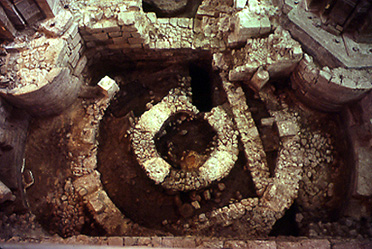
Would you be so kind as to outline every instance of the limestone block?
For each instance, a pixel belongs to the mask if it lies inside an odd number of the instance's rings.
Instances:
[[[289,137],[294,136],[298,133],[299,129],[298,125],[292,121],[288,121],[288,120],[286,121],[277,121],[277,123],[279,135],[280,138],[285,137]]]
[[[2,203],[6,201],[11,200],[13,201],[15,197],[13,196],[11,191],[4,183],[0,181],[0,203]]]
[[[91,194],[100,189],[102,185],[101,186],[100,173],[97,171],[93,171],[93,173],[85,176],[80,177],[75,180],[73,184],[75,189],[76,189],[80,196],[83,196]]]
[[[145,41],[141,38],[128,38],[129,45],[130,44],[141,44]]]
[[[267,127],[272,127],[275,121],[275,118],[274,117],[270,117],[268,118],[262,118],[261,121],[261,125]]]
[[[177,21],[178,26],[184,28],[188,28],[189,26],[189,22],[190,24],[191,20],[190,18],[178,18]]]
[[[91,37],[94,37],[94,39],[102,41],[104,41],[108,40],[108,36],[107,33],[95,33],[91,35],[93,36]]]
[[[114,44],[119,44],[128,43],[128,39],[123,37],[115,37],[117,38],[113,38],[111,39]]]
[[[123,36],[123,32],[121,31],[117,31],[119,32],[109,32],[108,34],[110,38],[115,38],[122,37]]]
[[[260,25],[261,27],[260,17],[251,13],[250,13],[248,9],[243,9],[243,10],[237,13],[237,25],[234,33],[236,37],[237,41],[244,41],[248,39],[248,38],[255,37],[260,35]]]
[[[78,46],[76,46],[69,57],[69,63],[73,66],[71,67],[75,67],[78,60],[80,56],[79,52],[82,46],[81,44],[78,44]]]
[[[80,58],[77,64],[73,73],[74,75],[79,76],[80,76],[85,67],[87,63],[87,58],[88,57],[84,56]]]
[[[251,80],[251,84],[258,90],[262,89],[262,88],[269,80],[269,73],[265,70],[264,70],[262,66],[260,67],[259,67],[255,74],[253,76]]]
[[[271,30],[271,23],[268,17],[266,15],[265,17],[261,17],[259,18],[260,24],[260,29],[259,33],[260,35],[264,35],[270,32]]]
[[[118,26],[117,21],[113,19],[110,19],[106,20],[102,20],[101,23],[102,21],[102,26],[103,32],[116,32],[120,31],[120,26]]]
[[[357,181],[356,192],[357,194],[363,196],[372,196],[372,153],[370,148],[364,147],[358,147],[356,150],[357,155],[356,170],[356,176],[357,178],[356,183]]]
[[[101,88],[103,93],[104,93],[106,97],[112,98],[116,93],[117,92],[119,91],[119,87],[114,80],[113,80],[107,76],[106,76],[100,80],[97,85]]]
[[[226,62],[222,53],[214,53],[213,56],[212,65],[215,70],[219,69],[226,70],[228,69],[228,66]]]
[[[135,22],[135,12],[122,12],[118,14],[118,24],[121,25],[129,26],[134,24]]]
[[[44,62],[49,64],[56,65],[60,65],[60,64],[63,60],[64,56],[68,53],[68,46],[66,41],[62,39],[49,39],[49,45],[46,50],[45,53],[45,58]]]
[[[250,80],[253,74],[257,69],[259,66],[259,64],[255,62],[252,63],[243,65],[235,68],[229,72],[229,81],[246,81]]]
[[[44,32],[45,34],[50,36],[53,37],[58,37],[60,36],[71,26],[72,22],[72,16],[71,12],[63,10],[63,11],[58,12],[60,13],[54,18],[50,19],[40,24],[40,31]]]
[[[246,5],[247,4],[247,0],[234,0],[234,7],[239,10],[243,9]]]
[[[81,41],[82,39],[80,35],[81,34],[76,34],[72,40],[71,41],[69,45],[71,49],[75,48]]]
[[[159,24],[169,24],[170,22],[170,18],[158,18],[157,20]]]
[[[146,15],[150,22],[151,23],[153,24],[156,23],[157,19],[156,14],[153,12],[150,12],[146,13]]]
[[[106,208],[103,202],[97,197],[97,198],[88,199],[87,206],[93,213],[97,213],[98,214],[102,213],[105,209]]]

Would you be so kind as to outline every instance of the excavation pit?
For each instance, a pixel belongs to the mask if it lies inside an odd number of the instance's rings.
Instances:
[[[282,235],[313,236],[316,229],[321,237],[327,227],[332,233],[345,217],[344,204],[349,200],[354,162],[350,155],[350,144],[343,130],[343,122],[338,113],[333,114],[314,111],[306,106],[297,98],[304,89],[309,93],[305,97],[320,108],[336,110],[349,100],[355,100],[366,92],[366,87],[357,92],[336,84],[343,71],[318,67],[288,32],[277,26],[275,10],[265,1],[258,1],[257,8],[241,6],[245,1],[203,1],[193,19],[176,12],[177,17],[157,18],[155,13],[144,13],[140,1],[90,1],[86,6],[80,1],[71,1],[69,7],[80,20],[79,24],[71,23],[67,12],[59,17],[69,29],[61,39],[52,25],[45,25],[23,51],[12,48],[9,79],[18,73],[20,86],[28,88],[26,79],[40,81],[35,56],[54,39],[61,43],[53,53],[47,53],[48,64],[39,64],[45,74],[46,94],[35,103],[28,103],[29,96],[6,96],[10,92],[2,91],[9,101],[18,102],[34,115],[27,136],[25,164],[19,166],[23,173],[25,191],[30,209],[47,232],[65,237],[98,239],[94,236],[131,236],[108,238],[107,243],[142,245],[140,241],[149,245],[160,241],[166,245],[170,240],[169,235],[206,236],[202,239],[183,237],[193,247],[200,246],[207,237],[242,239]],[[324,87],[322,79],[333,79],[330,85],[346,98],[339,101],[337,97],[314,102],[313,97]],[[62,93],[56,86],[75,94],[71,96],[75,101],[68,109]],[[356,229],[359,236],[368,236],[368,225],[352,224],[348,226]],[[246,17],[259,19],[259,29],[244,26]],[[27,179],[29,169],[34,175],[34,184],[29,187]],[[84,15],[92,9],[108,10],[95,15]],[[320,81],[310,87],[304,81],[315,78]],[[0,146],[1,152],[9,156],[8,146]],[[64,81],[62,75],[70,75],[74,81]],[[86,11],[81,19],[79,7]],[[12,215],[1,227],[13,220]],[[3,76],[1,86],[8,84]],[[8,202],[0,210],[11,207]],[[147,238],[136,236],[161,236]],[[49,116],[51,109],[56,116]],[[226,242],[224,247],[233,247]],[[80,92],[75,89],[83,85]]]

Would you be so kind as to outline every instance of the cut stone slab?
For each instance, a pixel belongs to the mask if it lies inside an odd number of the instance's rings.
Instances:
[[[114,80],[107,76],[105,76],[105,77],[101,79],[99,83],[97,84],[102,90],[103,94],[107,97],[112,98],[115,94],[115,93],[119,91],[119,87]]]

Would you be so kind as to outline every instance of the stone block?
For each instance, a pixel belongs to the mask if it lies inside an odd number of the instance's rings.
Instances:
[[[97,85],[100,87],[105,96],[111,98],[119,91],[119,87],[114,80],[110,78],[107,76],[106,76],[100,80]]]
[[[159,24],[169,24],[170,22],[170,18],[158,18],[157,20]]]
[[[14,200],[15,196],[13,196],[11,191],[4,183],[0,181],[0,204],[6,201],[10,200]]]
[[[254,63],[242,65],[243,66],[239,66],[230,71],[229,72],[229,81],[246,81],[250,80],[253,74],[257,69],[259,65],[257,64],[259,63],[254,62]]]
[[[156,24],[157,19],[156,14],[153,12],[149,12],[147,13],[146,13],[148,20],[149,18],[150,23],[154,24],[155,22]]]
[[[69,62],[71,65],[73,61],[77,59],[75,58],[78,57],[79,59],[79,54],[80,48],[83,46],[80,44],[78,44],[71,53],[71,55],[69,57]]]
[[[148,247],[146,246],[151,246],[152,244],[151,238],[149,237],[139,237],[138,240],[137,244],[139,245],[137,246]]]
[[[338,240],[331,240],[332,246],[333,249],[351,249],[349,248],[358,249],[365,249],[372,248],[372,242],[368,240],[363,241],[353,240],[344,240],[346,241]]]
[[[102,27],[103,31],[108,33],[109,32],[116,32],[120,31],[120,26],[118,26],[117,21],[112,19],[107,19],[109,20],[103,20],[101,21],[102,25]]]
[[[272,127],[275,121],[275,118],[274,117],[270,117],[268,118],[262,118],[261,121],[261,125],[267,127]]]
[[[112,32],[108,33],[108,35],[111,39],[112,38],[122,37],[123,33],[122,31],[118,31],[116,32]]]
[[[70,44],[69,44],[71,48],[75,48],[81,41],[82,38],[81,38],[80,34],[76,34],[74,38],[71,40]]]
[[[133,38],[128,38],[129,45],[130,44],[141,44],[145,41],[141,38],[135,38],[131,37]]]
[[[153,237],[151,238],[152,242],[152,246],[155,247],[161,247],[162,245],[162,237]]]
[[[205,240],[203,241],[202,241],[198,247],[201,248],[224,248],[223,241],[219,240]]]
[[[80,76],[84,69],[87,63],[87,58],[88,57],[84,56],[80,58],[74,70],[73,74],[77,76]]]
[[[246,5],[247,4],[247,0],[234,0],[234,7],[239,10],[243,9]]]
[[[163,246],[166,247],[185,248],[194,248],[196,247],[196,243],[194,238],[180,237],[164,237],[162,243]]]
[[[127,247],[132,246],[136,246],[138,242],[138,239],[140,238],[136,237],[125,237],[124,240],[124,245]]]
[[[125,43],[128,44],[128,38],[120,37],[115,37],[117,38],[112,38],[113,43],[116,44],[121,44]]]
[[[121,25],[129,26],[135,24],[135,16],[136,12],[122,12],[118,14],[118,24]]]
[[[265,71],[261,65],[253,76],[250,82],[256,90],[261,90],[264,86],[269,80],[269,74],[266,70]]]
[[[292,121],[277,121],[277,125],[280,139],[281,138],[285,137],[289,137],[297,135],[299,128],[297,124]]]
[[[258,249],[262,248],[263,249],[276,249],[277,247],[276,242],[272,240],[251,240],[247,241],[247,248]]]
[[[83,196],[91,194],[98,190],[100,187],[101,189],[100,173],[97,171],[93,171],[93,173],[88,175],[83,176],[76,179],[73,184],[75,189],[76,189],[80,196]]]
[[[237,13],[237,27],[235,31],[235,34],[239,42],[240,41],[244,41],[248,39],[248,38],[255,37],[260,35],[260,28],[261,26],[260,17],[252,13],[250,13],[248,9],[245,9]]]
[[[92,34],[92,37],[97,40],[102,41],[104,41],[109,39],[107,33],[103,32],[101,33],[96,33]]]
[[[357,157],[356,166],[356,194],[358,195],[370,197],[372,195],[372,149],[369,147],[359,147],[359,145],[356,149],[356,159]]]
[[[264,35],[270,32],[271,30],[271,23],[268,17],[266,16],[262,17],[260,17],[260,29],[259,33],[260,35]]]
[[[69,35],[71,38],[72,39],[77,35],[79,30],[78,29],[78,23],[73,23],[70,27],[65,33],[65,35]]]
[[[58,15],[55,18],[49,19],[44,22],[40,24],[40,28],[39,29],[47,35],[53,37],[58,37],[65,33],[72,23],[72,15],[70,11],[67,11],[63,10],[65,11],[60,11]]]
[[[122,247],[124,243],[123,239],[124,238],[115,236],[113,237],[108,237],[107,240],[107,244],[110,246],[117,246]]]
[[[88,199],[87,204],[88,208],[93,212],[98,214],[104,212],[105,208],[106,208],[103,202],[97,198],[93,198],[95,199]]]
[[[184,28],[188,28],[191,21],[191,19],[189,18],[178,18],[177,21],[177,25],[180,27]]]
[[[276,242],[277,246],[277,249],[297,249],[301,248],[314,249],[330,249],[331,247],[331,245],[329,241],[325,239],[304,239],[306,240],[292,241],[278,241]]]

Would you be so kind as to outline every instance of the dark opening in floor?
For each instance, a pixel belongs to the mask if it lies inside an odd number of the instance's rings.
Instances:
[[[213,139],[217,134],[209,124],[201,115],[195,116],[181,112],[171,117],[166,121],[158,134],[156,135],[155,142],[157,149],[162,157],[171,165],[176,168],[183,168],[184,165],[188,164],[188,160],[193,160],[194,157],[204,158],[206,159],[210,153],[210,149],[213,145],[212,144]]]
[[[213,106],[212,99],[212,81],[211,74],[210,65],[206,64],[195,63],[191,63],[189,67],[189,72],[191,77],[192,97],[192,102],[199,110],[203,112],[207,112],[211,110]]]
[[[144,12],[154,12],[158,18],[181,17],[193,18],[195,15],[200,4],[201,4],[202,0],[142,0],[142,4]]]

